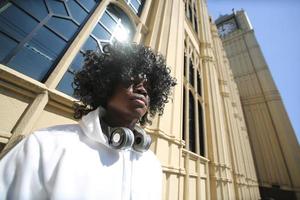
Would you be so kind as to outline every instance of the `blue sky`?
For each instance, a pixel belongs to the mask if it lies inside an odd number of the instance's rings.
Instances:
[[[300,22],[300,0],[207,0],[208,8],[210,14],[214,20],[221,14],[232,14],[232,7],[236,10],[244,9],[247,13],[255,32],[256,37],[261,48],[265,58],[284,103],[299,143],[300,139]]]

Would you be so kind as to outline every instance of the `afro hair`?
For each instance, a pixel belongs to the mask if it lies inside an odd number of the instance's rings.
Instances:
[[[176,85],[176,81],[170,74],[170,69],[166,66],[166,62],[163,56],[154,52],[149,48],[139,44],[130,44],[114,43],[103,46],[103,52],[93,51],[87,51],[85,54],[85,60],[83,68],[75,74],[73,85],[74,91],[74,96],[80,100],[81,104],[75,104],[75,111],[74,118],[79,119],[84,115],[100,106],[106,108],[107,99],[112,96],[115,88],[119,84],[127,84],[142,77],[147,79],[148,87],[147,92],[150,99],[148,111],[139,121],[140,125],[144,125],[151,122],[148,117],[149,113],[151,118],[157,113],[162,116],[164,107],[168,100],[172,87]]]

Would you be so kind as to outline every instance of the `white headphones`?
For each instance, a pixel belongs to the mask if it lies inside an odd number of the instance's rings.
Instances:
[[[108,139],[109,146],[114,149],[121,149],[119,150],[132,148],[134,150],[138,152],[144,152],[148,150],[151,144],[151,138],[140,126],[136,125],[135,126],[133,132],[131,129],[124,127],[111,127],[103,121],[102,117],[104,116],[105,110],[103,107],[99,107],[99,115],[100,125],[103,132],[107,137]]]
[[[107,135],[109,144],[113,149],[124,149],[133,148],[135,151],[140,152],[144,152],[148,150],[151,144],[151,137],[140,127],[136,125],[133,131],[132,132],[129,128],[123,127],[116,127],[114,128],[108,127]]]

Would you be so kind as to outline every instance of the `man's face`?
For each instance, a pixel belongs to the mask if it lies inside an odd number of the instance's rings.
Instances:
[[[118,84],[115,89],[113,95],[108,99],[107,104],[107,110],[108,112],[112,112],[114,116],[119,118],[118,121],[122,119],[125,123],[126,122],[138,121],[141,117],[145,115],[148,109],[149,103],[149,97],[147,92],[146,87],[147,82],[144,80],[137,83],[133,83],[128,85],[122,84]]]

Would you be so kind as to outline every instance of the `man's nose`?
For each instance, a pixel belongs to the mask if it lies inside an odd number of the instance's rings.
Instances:
[[[135,85],[134,86],[134,92],[136,92],[145,96],[145,98],[148,94],[147,89],[146,91],[145,85],[146,81],[144,79],[143,81]]]

